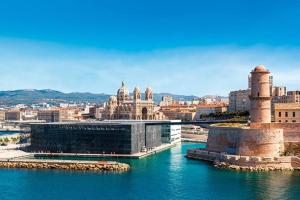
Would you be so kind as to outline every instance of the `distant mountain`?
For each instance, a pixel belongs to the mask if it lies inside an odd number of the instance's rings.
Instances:
[[[109,97],[111,95],[103,94],[81,93],[65,93],[58,91],[47,89],[45,90],[26,90],[4,91],[0,91],[0,104],[3,105],[8,105],[25,104],[29,105],[31,104],[46,103],[57,104],[61,103],[84,102],[102,102],[106,101]]]
[[[111,95],[102,93],[101,94],[85,93],[73,92],[75,93],[65,93],[58,91],[48,89],[42,90],[36,90],[24,90],[4,91],[0,91],[0,105],[8,105],[25,104],[27,105],[43,103],[55,104],[64,103],[81,103],[85,102],[96,103],[102,103],[107,101]],[[198,97],[192,96],[178,95],[166,93],[154,93],[154,101],[158,104],[163,96],[172,96],[174,100],[179,100],[188,101]]]

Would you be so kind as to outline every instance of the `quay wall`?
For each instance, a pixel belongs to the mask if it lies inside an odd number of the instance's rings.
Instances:
[[[284,151],[283,138],[283,129],[262,129],[258,128],[250,129],[244,128],[214,127],[209,130],[207,145],[206,150],[214,152],[225,152],[229,154],[245,156],[279,156]]]
[[[289,170],[296,169],[300,169],[300,158],[296,157],[286,156],[288,157],[275,157],[253,156],[246,156],[230,155],[224,152],[220,153],[215,152],[211,152],[203,149],[190,149],[187,153],[187,157],[193,159],[208,161],[215,163],[225,163],[226,166],[237,166],[242,167],[246,169],[265,170],[271,169],[278,170],[288,169]]]

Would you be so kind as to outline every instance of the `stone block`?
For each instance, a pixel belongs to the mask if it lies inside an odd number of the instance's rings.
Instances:
[[[195,150],[193,149],[188,149],[187,154],[191,154],[195,153]]]
[[[220,159],[225,160],[226,159],[226,155],[228,155],[224,152],[220,153]]]
[[[216,158],[219,158],[220,157],[220,153],[213,152],[209,152],[209,156]]]
[[[253,156],[254,157],[250,157],[250,161],[255,162],[261,162],[261,157],[257,157]]]
[[[224,155],[223,159],[224,157],[224,160],[230,160],[231,156],[232,155]]]
[[[228,160],[232,161],[236,161],[239,160],[239,156],[234,155],[230,155],[230,159]]]
[[[203,150],[200,149],[194,149],[194,153],[199,153]]]
[[[240,161],[243,162],[249,162],[250,159],[249,156],[240,156]]]
[[[262,161],[267,162],[273,162],[274,161],[273,157],[262,157]]]
[[[291,162],[292,158],[293,157],[287,156],[284,156],[280,157],[276,157],[276,160],[275,158],[273,159],[279,162],[286,163]]]
[[[204,150],[200,150],[199,153],[201,155],[208,155],[209,153],[209,152]]]

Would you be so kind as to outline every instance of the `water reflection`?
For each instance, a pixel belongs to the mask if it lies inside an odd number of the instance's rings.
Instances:
[[[295,178],[299,180],[299,173],[295,172],[291,172],[285,171],[287,172],[273,172],[259,173],[255,179],[252,174],[248,174],[247,178],[251,180],[253,180],[251,185],[253,186],[253,190],[252,190],[254,194],[256,199],[290,199],[290,198],[292,194],[290,190],[295,184],[293,180],[295,180]]]

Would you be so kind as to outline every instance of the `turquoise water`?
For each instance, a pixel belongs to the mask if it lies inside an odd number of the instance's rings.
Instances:
[[[187,200],[202,199],[299,199],[300,195],[300,174],[289,172],[281,173],[277,172],[269,173],[254,173],[236,172],[225,170],[217,169],[206,163],[199,161],[189,160],[184,157],[187,149],[202,146],[199,144],[185,143],[162,153],[140,160],[122,160],[132,165],[132,171],[120,174],[114,173],[103,174],[91,172],[79,172],[44,170],[8,169],[0,169],[0,200],[34,200],[41,199],[45,200],[52,199],[58,200],[63,199],[81,200],[100,199],[108,200],[111,199],[128,199],[133,200],[137,199],[148,200],[152,199],[159,200],[163,199],[178,200],[189,199]]]
[[[11,135],[16,134],[21,132],[18,131],[0,131],[0,136],[3,135]]]

